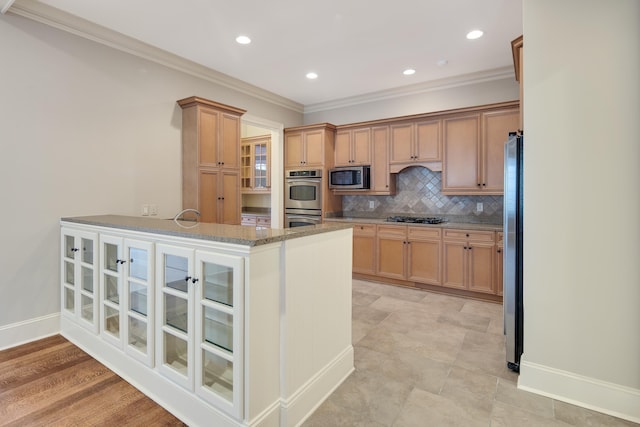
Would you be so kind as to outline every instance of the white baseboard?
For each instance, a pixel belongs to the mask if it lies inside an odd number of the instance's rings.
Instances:
[[[43,338],[60,333],[60,313],[54,313],[49,315],[39,317],[3,326],[0,326],[0,350],[3,350]]]
[[[518,388],[565,402],[634,422],[640,423],[640,390],[611,383],[522,360],[520,366],[520,374],[518,382]]]
[[[344,350],[322,369],[288,398],[281,401],[281,425],[286,426],[300,426],[354,370],[354,350],[351,344]]]

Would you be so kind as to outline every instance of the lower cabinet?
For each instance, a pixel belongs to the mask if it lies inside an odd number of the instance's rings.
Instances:
[[[157,244],[156,249],[157,305],[156,303],[158,338],[156,351],[158,371],[163,375],[235,417],[241,417],[242,406],[241,402],[243,386],[242,367],[242,318],[241,305],[233,303],[237,300],[242,301],[243,257],[219,254],[162,244]]]
[[[239,227],[216,226],[204,235],[193,233],[193,237],[185,237],[181,228],[168,233],[171,221],[108,215],[61,221],[61,334],[177,416],[186,424],[247,427],[298,425],[353,371],[353,348],[351,342],[351,272],[349,256],[352,238],[351,229],[338,227],[315,234],[283,234],[284,240],[248,239]],[[230,236],[241,243],[228,243]],[[331,321],[327,323],[327,312],[332,312]]]
[[[372,224],[355,224],[353,228],[353,248],[352,252],[353,256],[353,264],[352,271],[357,273],[370,274],[375,274],[376,270],[376,225]]]
[[[96,257],[97,253],[98,237],[97,233],[63,227],[61,231],[61,298],[62,315],[74,320],[79,324],[93,332],[98,332],[98,314],[99,310],[98,301],[98,270]]]
[[[153,242],[131,239],[118,236],[100,234],[100,333],[104,340],[124,349],[126,353],[148,366],[153,366],[153,312],[152,308],[154,299]]]
[[[377,225],[377,274],[381,276],[396,279],[439,285],[440,277],[441,228],[435,228],[387,225]]]
[[[442,286],[486,293],[495,293],[493,280],[494,258],[494,240],[495,232],[449,229],[445,229],[443,237],[443,262],[444,268]]]
[[[267,228],[271,228],[271,218],[269,215],[255,214],[249,214],[243,213],[241,216],[241,225],[250,226],[254,226]]]
[[[502,269],[503,251],[502,232],[421,226],[386,224],[361,224],[355,223],[353,229],[353,273],[400,281],[426,284],[478,293],[502,296]]]

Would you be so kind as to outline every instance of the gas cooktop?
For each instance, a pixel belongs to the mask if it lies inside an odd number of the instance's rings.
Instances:
[[[392,217],[387,217],[386,221],[389,222],[413,223],[430,224],[438,224],[443,223],[447,221],[447,219],[442,217],[422,217],[400,216],[390,216]]]

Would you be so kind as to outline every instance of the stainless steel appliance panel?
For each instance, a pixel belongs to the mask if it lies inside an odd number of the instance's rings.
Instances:
[[[503,279],[504,287],[503,291],[504,325],[506,340],[506,357],[508,367],[514,371],[519,372],[520,359],[523,352],[523,205],[523,137],[513,135],[505,145],[504,204],[504,237],[505,243],[504,252]]]
[[[285,209],[308,209],[321,211],[322,207],[322,183],[321,170],[302,170],[298,171],[287,171],[285,179]]]

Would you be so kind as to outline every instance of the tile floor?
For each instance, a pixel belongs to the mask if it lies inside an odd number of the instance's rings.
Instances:
[[[501,305],[470,300],[417,290],[353,280],[353,340],[355,351],[355,371],[315,412],[302,427],[360,426],[364,427],[457,426],[523,427],[536,426],[638,426],[633,423],[516,389],[517,375],[506,368]]]

